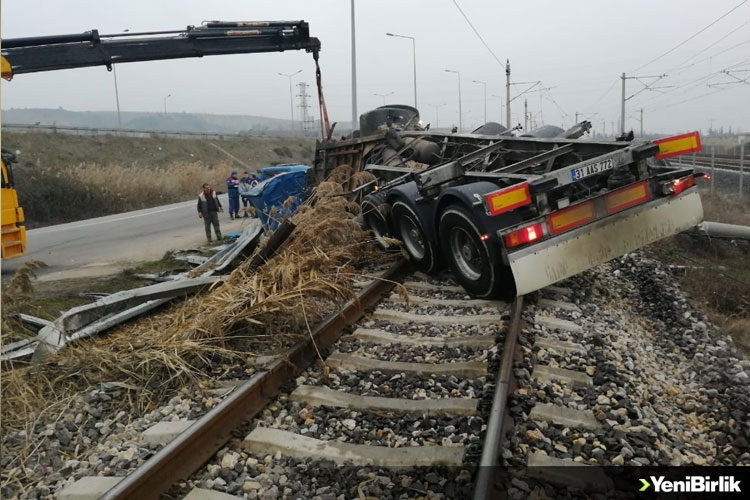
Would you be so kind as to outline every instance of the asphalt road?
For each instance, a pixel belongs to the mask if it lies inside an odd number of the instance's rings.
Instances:
[[[174,204],[31,230],[27,232],[27,254],[22,257],[2,262],[3,281],[22,264],[30,260],[41,260],[49,266],[36,273],[41,281],[77,277],[99,276],[118,272],[136,262],[160,259],[167,250],[193,248],[206,243],[202,220],[198,218],[195,201]],[[243,219],[233,220],[225,213],[219,215],[223,235],[243,230]],[[228,204],[227,195],[220,195],[225,211]]]

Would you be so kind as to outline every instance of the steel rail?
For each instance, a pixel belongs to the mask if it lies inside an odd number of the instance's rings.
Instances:
[[[507,401],[509,393],[518,335],[520,328],[520,318],[523,307],[523,296],[518,296],[512,304],[509,322],[504,343],[501,365],[498,372],[492,407],[489,416],[482,454],[475,482],[473,500],[482,500],[499,498],[501,493],[497,487],[497,483],[499,467],[499,458],[501,454]]]
[[[277,359],[264,371],[257,373],[237,389],[212,410],[164,447],[141,466],[104,494],[101,499],[111,500],[138,499],[156,499],[178,481],[189,477],[205,463],[230,439],[233,429],[257,415],[280,391],[283,384],[317,359],[317,350],[330,346],[341,336],[343,328],[352,324],[361,318],[367,309],[377,304],[409,270],[408,262],[402,260],[398,262],[346,304],[341,311],[330,314],[313,330],[308,338],[290,349],[282,359]]]

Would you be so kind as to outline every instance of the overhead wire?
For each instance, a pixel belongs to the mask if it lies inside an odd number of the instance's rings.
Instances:
[[[743,0],[743,1],[697,32],[690,36],[667,51],[639,67],[631,71],[631,74],[642,69],[663,58],[699,35],[748,2],[748,0]]]
[[[492,56],[498,63],[501,67],[505,68],[505,65],[496,55],[485,41],[481,35],[477,30],[464,12],[459,5],[456,0],[453,0],[453,2],[456,7],[479,39]]]
[[[693,54],[685,60],[674,67],[667,71],[667,73],[671,73],[677,70],[694,66],[698,62],[694,62],[686,66],[682,66],[691,61],[694,61],[695,57],[705,52],[727,38],[735,33],[746,25],[750,24],[750,19],[720,38],[716,41],[698,52]]]

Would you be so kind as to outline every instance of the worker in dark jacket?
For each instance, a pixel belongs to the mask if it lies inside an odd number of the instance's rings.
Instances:
[[[237,170],[232,170],[230,177],[226,180],[229,203],[229,211],[230,219],[233,219],[238,216],[239,210],[239,201],[240,197],[239,192],[239,187],[240,181],[237,176],[238,172]]]
[[[218,216],[218,212],[223,212],[223,208],[216,194],[208,183],[203,185],[203,191],[199,194],[197,208],[199,217],[204,220],[205,231],[208,242],[212,242],[211,233],[211,225],[213,225],[217,240],[222,238]]]

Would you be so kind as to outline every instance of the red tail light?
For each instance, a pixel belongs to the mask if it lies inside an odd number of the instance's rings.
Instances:
[[[673,195],[677,195],[689,188],[695,186],[695,180],[693,176],[689,176],[670,181],[662,185],[664,194]]]
[[[543,237],[544,233],[543,227],[541,223],[537,223],[509,233],[503,236],[506,248],[510,248],[535,241]]]

